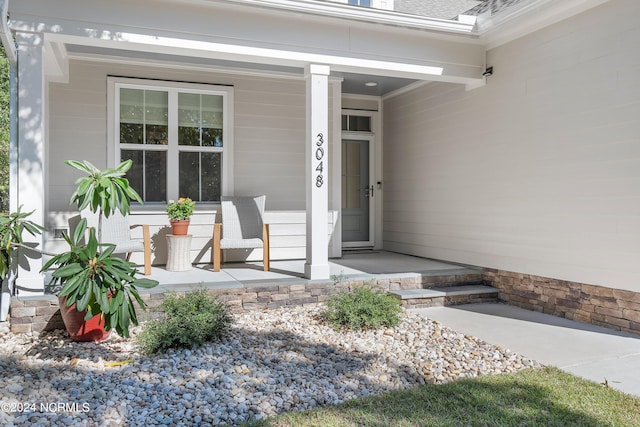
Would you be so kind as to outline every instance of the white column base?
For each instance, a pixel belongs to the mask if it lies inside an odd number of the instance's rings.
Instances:
[[[311,280],[325,280],[330,278],[330,269],[329,264],[311,264],[305,263],[304,267],[305,273],[305,277]]]

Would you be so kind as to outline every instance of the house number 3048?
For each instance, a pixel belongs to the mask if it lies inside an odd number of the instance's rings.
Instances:
[[[324,143],[324,136],[322,133],[318,133],[316,139],[316,145],[317,147],[315,153],[315,157],[318,162],[317,167],[314,169],[318,172],[316,176],[316,187],[320,188],[324,185],[323,172],[324,169],[323,160],[325,152],[323,147]]]

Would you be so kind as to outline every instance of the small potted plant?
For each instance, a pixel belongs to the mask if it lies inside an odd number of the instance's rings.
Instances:
[[[190,219],[195,209],[195,202],[189,198],[181,197],[176,201],[170,200],[166,209],[172,228],[172,235],[186,235],[188,231],[188,227],[190,223]]]

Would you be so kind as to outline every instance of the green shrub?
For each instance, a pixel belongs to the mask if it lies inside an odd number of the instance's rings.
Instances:
[[[400,322],[400,317],[401,309],[399,300],[379,290],[375,290],[370,286],[364,286],[356,289],[352,292],[341,292],[329,298],[327,302],[326,318],[331,325],[337,329],[344,327],[351,329],[378,328],[383,326],[388,327],[392,327],[397,326]]]
[[[170,348],[187,348],[220,338],[226,333],[233,320],[227,305],[214,296],[210,295],[204,290],[198,290],[181,296],[177,294],[168,295],[160,306],[160,310],[164,312],[164,318],[148,322],[137,338],[137,344],[144,353],[151,354]]]

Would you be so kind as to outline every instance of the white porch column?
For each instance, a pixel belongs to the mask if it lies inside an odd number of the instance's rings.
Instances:
[[[330,70],[329,66],[312,64],[306,67],[306,176],[306,253],[305,276],[311,280],[329,279],[328,248],[328,163],[329,159],[328,146],[328,98],[329,94],[328,81]]]
[[[18,206],[22,205],[22,212],[35,211],[28,219],[44,226],[45,194],[45,99],[46,92],[43,57],[43,35],[35,33],[17,33],[16,38],[18,46],[18,113],[17,136],[17,163],[18,167],[17,180],[17,188]],[[20,263],[15,285],[20,295],[41,294],[44,290],[44,279],[40,271],[43,264],[41,257],[32,251],[22,250],[21,255],[26,255],[28,260]],[[25,232],[23,236],[27,245],[43,249],[43,235],[33,236]]]

